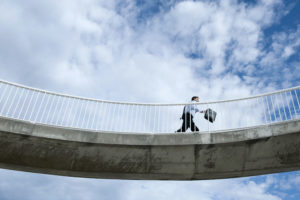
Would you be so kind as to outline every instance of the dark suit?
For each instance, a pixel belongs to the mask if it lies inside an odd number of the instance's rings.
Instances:
[[[181,118],[183,120],[182,127],[175,132],[185,132],[189,127],[193,132],[195,131],[199,132],[199,129],[195,124],[193,120],[193,115],[189,112],[185,112],[185,107]]]

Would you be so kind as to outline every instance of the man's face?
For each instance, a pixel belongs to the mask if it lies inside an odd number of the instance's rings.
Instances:
[[[198,102],[199,102],[199,98],[195,98],[195,101]]]

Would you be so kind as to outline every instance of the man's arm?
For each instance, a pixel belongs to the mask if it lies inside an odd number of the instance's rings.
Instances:
[[[200,111],[196,106],[192,105],[191,108],[191,110],[194,110],[196,114],[196,112],[204,113],[206,110],[204,110]]]
[[[202,110],[200,111],[196,106],[192,105],[191,106],[191,110],[194,110],[195,112],[196,114],[196,112],[205,113],[206,111],[207,110]]]

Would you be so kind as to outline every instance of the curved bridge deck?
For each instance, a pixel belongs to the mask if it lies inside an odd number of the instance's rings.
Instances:
[[[192,180],[226,178],[255,175],[277,172],[296,170],[300,169],[300,86],[266,94],[245,98],[212,102],[173,104],[150,104],[115,102],[77,97],[31,88],[0,80],[0,167],[10,169],[69,176],[126,179]],[[195,115],[193,119],[196,125],[202,131],[195,133],[173,133],[184,124],[180,119],[184,106],[196,107],[200,110],[211,108],[217,112],[217,119],[212,123],[204,119],[202,113]]]
[[[189,180],[211,179],[240,177],[295,170],[300,170],[300,120],[296,120],[249,128],[223,132],[205,133],[201,134],[197,133],[162,134],[158,135],[152,134],[121,134],[106,132],[87,131],[49,126],[0,117],[0,168],[69,176],[122,179]]]

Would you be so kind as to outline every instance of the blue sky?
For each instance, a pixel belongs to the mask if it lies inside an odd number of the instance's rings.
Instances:
[[[56,1],[46,0],[42,1],[34,0],[1,0],[0,8],[0,79],[18,83],[33,87],[80,96],[119,101],[152,102],[170,103],[187,101],[195,94],[200,96],[200,100],[219,100],[249,96],[300,85],[300,1],[267,0],[255,1],[228,0],[216,1],[205,0],[199,1],[156,0],[152,1],[114,0],[109,1],[95,0],[66,0]],[[246,178],[204,181],[181,182],[167,181],[131,181],[88,179],[52,176],[4,170],[0,170],[0,199],[154,199],[207,199],[212,200],[225,199],[259,199],[270,200],[289,199],[300,199],[300,172],[293,172]]]

